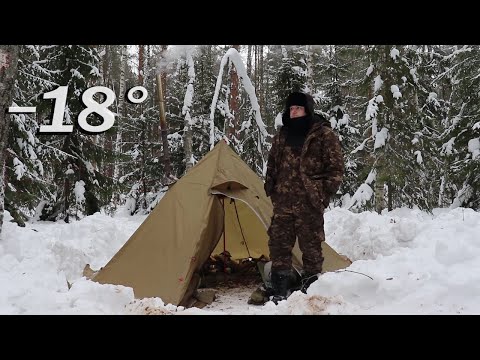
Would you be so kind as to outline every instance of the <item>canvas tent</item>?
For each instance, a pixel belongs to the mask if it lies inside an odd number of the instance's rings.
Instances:
[[[166,303],[186,306],[199,281],[198,272],[210,255],[222,252],[224,248],[230,252],[234,260],[250,257],[269,256],[267,231],[273,212],[271,201],[265,194],[262,181],[249,167],[224,141],[220,141],[210,152],[171,187],[154,209],[126,243],[100,271],[92,279],[100,283],[119,284],[132,287],[136,298],[159,297]],[[331,271],[349,266],[350,262],[336,252],[328,245],[324,243],[324,271]],[[294,250],[294,261],[301,264],[301,254],[297,245]]]

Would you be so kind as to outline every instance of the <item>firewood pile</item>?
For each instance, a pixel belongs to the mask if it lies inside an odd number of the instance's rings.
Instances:
[[[240,285],[250,285],[254,283],[258,283],[261,279],[257,264],[260,261],[265,262],[269,261],[264,255],[259,258],[248,258],[237,261],[233,259],[228,251],[225,251],[220,254],[215,255],[210,257],[205,263],[202,270],[202,279],[200,287],[214,287],[218,286],[237,287]]]

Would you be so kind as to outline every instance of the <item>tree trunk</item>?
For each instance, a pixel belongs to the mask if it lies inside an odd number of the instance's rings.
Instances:
[[[259,97],[258,102],[259,100],[260,113],[262,117],[263,119],[265,115],[265,94],[264,83],[265,85],[264,76],[264,64],[263,49],[263,45],[259,45],[260,49],[259,54],[259,80],[258,89]]]
[[[149,94],[155,94],[156,90],[156,79],[154,78],[157,71],[158,71],[156,61],[157,63],[157,46],[151,48],[149,45],[148,58],[148,67],[147,71],[149,80],[146,84],[149,84],[147,89]],[[157,123],[152,121],[150,124],[150,136],[151,142],[157,143],[161,137],[160,128]],[[151,146],[151,155],[152,159],[162,159],[162,151],[160,147]],[[148,96],[148,103],[150,108],[154,108],[157,103],[157,99],[154,95],[152,96]],[[165,85],[165,83],[162,84]]]
[[[105,64],[106,54],[106,49],[107,45],[94,45],[93,48],[95,48],[99,55],[98,71],[99,73],[98,81],[95,85],[101,86],[105,86],[105,74],[106,68]],[[95,134],[93,140],[94,144],[100,148],[104,147],[105,134]],[[108,172],[108,164],[106,169],[103,168],[103,160],[100,160],[96,165],[105,172]],[[95,97],[99,103],[103,97],[103,95],[96,94]]]
[[[193,48],[187,49],[186,58],[189,79],[187,87],[187,93],[186,95],[188,103],[184,105],[185,107],[184,137],[184,148],[185,154],[186,172],[193,166],[192,153],[192,127],[191,112],[191,108],[193,104],[193,98],[195,77],[194,62],[192,54],[193,52]]]
[[[103,69],[102,73],[103,77],[103,81],[102,85],[108,87],[110,82],[109,81],[110,74],[109,70],[110,58],[110,45],[105,45],[105,52],[102,60],[102,65]]]
[[[144,84],[144,47],[143,45],[139,45],[139,60],[138,67],[139,77],[138,75],[139,86],[143,86]]]
[[[100,84],[103,86],[109,87],[110,84],[114,82],[110,78],[111,72],[109,71],[110,65],[110,45],[105,45],[105,52],[102,61],[102,66],[99,68],[103,68],[103,76],[100,77],[102,83]],[[100,134],[100,146],[107,149],[110,154],[113,149],[113,135],[106,133]],[[114,170],[114,164],[110,161],[106,161],[102,160],[103,164],[104,162],[105,172],[108,177],[112,178]]]
[[[168,128],[166,118],[165,107],[164,90],[165,82],[164,84],[166,74],[161,70],[157,73],[156,81],[157,79],[157,94],[159,103],[160,115],[160,127],[163,149],[163,159],[165,174],[164,184],[169,185],[172,180],[172,176],[170,158],[168,140],[167,136],[168,134]],[[167,46],[163,44],[162,49],[162,55],[166,50]]]
[[[276,115],[271,109],[275,108],[274,104],[274,100],[272,96],[268,96],[273,90],[271,72],[267,70],[269,69],[268,60],[270,56],[270,49],[267,44],[266,67],[267,71],[265,72],[264,91],[264,101],[265,101],[263,110],[262,119],[264,119],[267,126],[267,130],[270,134],[274,133],[274,120]],[[262,146],[265,150],[266,154],[268,152],[264,143]],[[269,138],[267,136],[267,143]]]
[[[248,45],[247,65],[247,74],[250,79],[251,79],[252,71],[252,45]]]
[[[259,67],[258,60],[258,45],[253,45],[255,46],[254,51],[254,77],[253,82],[255,89],[255,94],[257,97],[258,99],[258,90],[259,86],[258,81],[258,65]]]
[[[125,70],[127,61],[126,60],[126,45],[122,45],[121,50],[120,67],[121,65],[120,74],[120,80],[118,102],[118,107],[117,111],[118,115],[116,119],[116,130],[115,153],[115,162],[113,178],[115,182],[119,179],[120,175],[120,168],[118,162],[119,155],[122,151],[122,126],[124,107],[125,95],[124,97],[125,89]]]
[[[388,211],[392,211],[393,209],[393,199],[394,187],[390,180],[387,181],[388,197],[388,204],[387,202],[388,207]]]
[[[377,179],[375,182],[375,187],[374,185],[375,191],[375,209],[378,214],[381,214],[382,210],[385,208],[384,199],[384,182],[379,180],[377,175]]]
[[[64,182],[64,207],[65,214],[64,221],[67,223],[69,223],[69,214],[70,214],[69,210],[69,206],[70,186],[70,182],[68,176],[70,175],[65,175]]]
[[[12,102],[14,85],[17,74],[17,68],[19,52],[19,45],[0,45],[0,164],[1,168],[0,179],[0,236],[2,231],[5,204],[4,206],[5,188],[5,174],[6,170],[5,166],[6,152],[8,138],[8,134],[10,126],[10,115],[6,113]]]
[[[143,209],[147,208],[146,198],[147,192],[146,175],[146,171],[145,169],[146,165],[146,161],[145,154],[147,150],[146,144],[147,130],[145,122],[141,121],[140,141],[142,162],[141,167],[141,179],[143,195]],[[139,49],[138,78],[139,86],[144,86],[144,52],[145,50],[144,45],[139,45]],[[144,104],[142,102],[139,107],[140,113],[143,115]]]
[[[307,78],[306,81],[306,85],[310,94],[313,94],[314,89],[313,88],[313,69],[312,50],[312,46],[310,45],[306,45],[307,58],[306,63],[306,74]]]
[[[239,99],[239,81],[236,69],[231,61],[230,74],[230,92],[229,105],[230,113],[232,114],[232,118],[229,119],[227,138],[231,140],[232,138],[236,136],[238,118],[239,108],[238,97]],[[232,47],[239,51],[239,45],[232,45]]]

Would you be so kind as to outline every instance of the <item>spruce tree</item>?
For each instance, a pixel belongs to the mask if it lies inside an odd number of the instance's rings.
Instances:
[[[97,84],[99,60],[96,47],[79,45],[62,45],[58,46],[44,46],[41,50],[41,55],[45,60],[48,69],[52,72],[55,85],[50,88],[51,91],[60,86],[68,86],[68,91],[63,123],[73,125],[73,132],[51,136],[52,143],[59,144],[56,152],[49,158],[55,174],[53,180],[57,187],[54,197],[50,203],[44,209],[41,219],[55,220],[64,219],[67,223],[71,217],[78,218],[95,213],[110,200],[107,194],[112,181],[98,170],[98,166],[106,156],[106,150],[98,143],[98,136],[83,132],[78,123],[78,116],[85,108],[81,98],[84,91]],[[104,121],[98,114],[93,113],[88,116],[87,121],[91,126],[98,126]],[[100,103],[102,96],[95,96],[95,100]]]
[[[476,209],[480,209],[480,96],[480,47],[475,45],[452,46],[444,61],[451,61],[452,65],[445,77],[449,80],[451,88],[449,116],[444,122],[445,130],[442,136],[442,153],[446,155],[449,167],[451,171],[453,186],[455,193],[453,201],[454,206],[470,207]]]
[[[34,215],[35,210],[44,200],[52,197],[55,185],[49,181],[49,175],[45,170],[41,155],[45,148],[37,136],[38,125],[37,118],[40,114],[42,108],[38,108],[36,113],[12,114],[7,151],[5,180],[6,184],[5,195],[5,207],[11,214],[16,223],[24,227],[24,222]],[[15,106],[26,107],[37,107],[42,95],[51,83],[52,74],[44,67],[39,54],[40,45],[24,45],[19,48],[18,74],[15,85],[15,90],[13,96],[13,102]]]

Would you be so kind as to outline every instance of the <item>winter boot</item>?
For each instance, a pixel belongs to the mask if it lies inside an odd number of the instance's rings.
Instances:
[[[301,283],[302,282],[301,288],[300,290],[304,293],[306,294],[308,287],[314,282],[318,279],[318,275],[315,273],[308,272],[304,272],[302,275]]]
[[[272,270],[271,276],[271,280],[273,288],[273,296],[272,301],[276,304],[281,301],[287,299],[289,287],[291,279],[291,270],[277,270],[279,271]]]

